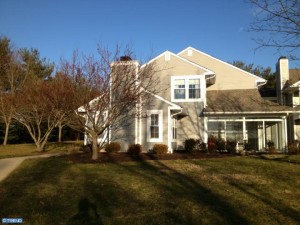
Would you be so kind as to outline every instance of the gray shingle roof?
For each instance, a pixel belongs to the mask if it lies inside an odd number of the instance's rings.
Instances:
[[[206,113],[231,113],[264,112],[268,113],[273,112],[277,113],[281,112],[290,111],[288,112],[294,111],[292,107],[284,106],[278,104],[264,99],[260,95],[258,89],[241,89],[239,90],[225,90],[211,91],[207,91],[207,106],[205,110]]]

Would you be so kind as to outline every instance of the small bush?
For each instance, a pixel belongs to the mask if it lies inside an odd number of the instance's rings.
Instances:
[[[207,142],[208,147],[208,151],[211,152],[215,152],[217,150],[216,139],[215,137],[211,135],[208,139],[208,144]]]
[[[139,144],[133,144],[131,145],[130,145],[127,151],[128,154],[133,155],[137,155],[141,154],[142,150],[143,152],[143,147]]]
[[[216,140],[216,146],[217,150],[221,151],[219,150],[225,150],[225,140],[220,138]]]
[[[195,139],[189,138],[191,139],[186,139],[184,143],[185,149],[186,151],[190,152],[199,151],[203,152],[207,152],[207,150],[206,143],[204,143],[199,139]]]
[[[230,153],[236,153],[236,148],[237,142],[234,140],[227,140],[226,143],[226,150]]]
[[[288,144],[288,154],[300,154],[299,142],[298,141],[294,141]]]
[[[207,152],[207,147],[206,143],[202,142],[200,143],[199,144],[199,151],[203,152]]]
[[[250,151],[254,149],[254,147],[253,143],[247,142],[245,142],[244,145],[244,150],[246,151]]]
[[[153,153],[156,154],[162,155],[163,154],[167,154],[168,152],[168,146],[164,144],[155,144],[153,147]]]
[[[105,146],[105,151],[109,153],[112,153],[119,152],[121,148],[121,145],[117,142],[112,142],[108,144]]]
[[[196,150],[197,146],[197,140],[190,138],[191,139],[186,139],[184,143],[185,149],[186,151],[191,152]]]

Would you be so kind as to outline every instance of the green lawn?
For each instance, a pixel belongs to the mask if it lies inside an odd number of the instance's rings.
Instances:
[[[61,152],[62,153],[66,152],[75,146],[77,146],[81,144],[81,142],[78,142],[74,141],[72,142],[64,142],[60,144],[56,143],[47,143],[45,152],[37,152],[36,147],[34,144],[18,144],[0,145],[0,159],[3,158],[8,158],[24,156],[29,156],[41,154],[50,153],[57,153]]]
[[[246,157],[198,160],[177,160],[90,164],[75,164],[69,161],[64,157],[54,157],[56,158],[26,160],[16,171],[0,184],[0,217],[22,217],[25,224],[43,225],[56,224],[86,224],[78,221],[86,220],[88,224],[93,224],[91,218],[96,212],[104,224],[126,224],[130,225],[157,224],[187,224],[191,225],[206,224],[220,225],[231,224],[264,224],[299,224],[300,218],[300,164],[266,159]],[[80,202],[80,211],[77,207]]]

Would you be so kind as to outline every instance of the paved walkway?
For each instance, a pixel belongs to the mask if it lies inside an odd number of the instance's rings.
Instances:
[[[57,153],[55,154],[46,154],[33,156],[29,156],[10,158],[0,159],[0,182],[3,180],[14,170],[26,159],[35,158],[44,158],[54,156],[61,155],[61,153]]]

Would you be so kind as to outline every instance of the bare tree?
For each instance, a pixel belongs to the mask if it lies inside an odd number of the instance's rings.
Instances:
[[[99,136],[104,134],[109,127],[116,127],[121,125],[124,120],[140,116],[138,108],[142,103],[141,98],[145,104],[147,102],[145,97],[150,92],[154,93],[157,85],[157,81],[153,74],[155,72],[153,63],[145,66],[141,70],[137,61],[131,60],[132,55],[130,51],[125,51],[126,57],[120,57],[120,50],[118,47],[112,52],[104,48],[98,47],[99,58],[97,59],[93,56],[84,56],[79,58],[77,53],[74,54],[71,62],[64,61],[61,65],[61,69],[66,75],[72,79],[74,85],[74,89],[73,107],[77,110],[73,111],[69,111],[68,117],[72,118],[70,126],[75,129],[83,131],[89,136],[92,141],[92,159],[96,160],[98,157],[98,146],[104,144],[97,142]]]
[[[263,35],[268,35],[265,37],[261,37],[254,39],[258,43],[258,47],[274,47],[279,51],[284,49],[285,51],[289,52],[291,59],[299,60],[299,56],[296,55],[296,51],[300,48],[300,0],[249,0],[247,1],[256,7],[255,20],[250,27],[250,31],[253,31]]]
[[[14,95],[14,105],[16,109],[13,115],[14,119],[15,119],[26,127],[29,133],[37,147],[37,151],[44,151],[49,136],[52,131],[58,124],[61,119],[64,115],[61,109],[63,104],[64,97],[62,96],[59,105],[55,104],[57,101],[58,95],[63,93],[60,89],[62,87],[57,85],[58,82],[41,80],[38,80],[29,84],[28,84],[20,90],[16,91]],[[64,83],[63,87],[68,91],[67,85]]]

